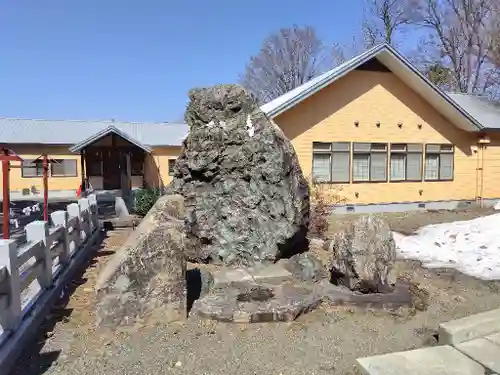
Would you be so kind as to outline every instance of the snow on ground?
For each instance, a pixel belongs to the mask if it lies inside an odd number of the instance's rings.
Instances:
[[[425,267],[430,268],[443,267],[454,268],[465,274],[487,280],[495,280],[500,279],[500,213],[488,216],[482,217],[467,221],[459,221],[434,225],[429,225],[421,228],[413,235],[407,236],[394,232],[398,255],[405,259],[412,259],[421,261]]]

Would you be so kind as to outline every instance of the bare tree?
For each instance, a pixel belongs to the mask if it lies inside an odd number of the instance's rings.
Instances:
[[[493,16],[492,5],[495,0],[412,0],[411,5],[413,23],[426,29],[428,33],[426,40],[428,60],[433,61],[431,65],[443,67],[451,72],[451,90],[466,93],[484,94],[496,89],[498,85],[496,68],[490,62],[489,57],[491,46],[491,40],[488,36],[489,25]]]
[[[407,0],[365,0],[363,28],[365,47],[370,47],[378,43],[384,42],[394,46],[398,44],[398,36],[404,31],[404,27],[410,23],[412,11]]]
[[[362,36],[354,36],[351,41],[351,43],[343,44],[338,43],[340,42],[334,42],[332,47],[331,54],[333,64],[336,66],[341,64],[355,56],[363,52],[368,47],[364,40]]]
[[[244,74],[240,78],[240,83],[255,96],[259,103],[265,103],[305,83],[324,71],[326,60],[324,45],[312,27],[304,27],[294,26],[290,28],[284,28],[269,36],[263,43],[260,51],[256,56],[252,56],[246,66]]]
[[[493,64],[500,70],[500,2],[495,2],[493,7],[493,11],[490,25],[489,29],[490,47],[490,52],[489,57]]]
[[[399,37],[404,33],[404,29],[410,22],[411,9],[408,6],[408,0],[364,0],[364,5],[363,10],[364,14],[364,18],[360,34],[353,37],[351,43],[341,44],[337,42],[333,44],[332,51],[333,64],[338,65],[357,55],[379,43],[387,43],[396,47]]]

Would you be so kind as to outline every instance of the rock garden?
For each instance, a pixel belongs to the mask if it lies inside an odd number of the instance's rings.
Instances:
[[[221,85],[209,88],[192,90],[185,118],[190,127],[181,156],[177,159],[174,178],[167,195],[161,197],[138,227],[101,273],[96,286],[99,298],[97,314],[100,325],[114,327],[153,317],[169,321],[184,319],[189,315],[226,322],[245,323],[290,321],[323,305],[348,305],[372,308],[395,308],[412,306],[415,287],[410,281],[395,274],[396,245],[389,225],[379,216],[363,216],[329,238],[316,238],[308,232],[311,218],[309,185],[301,170],[292,145],[279,128],[261,112],[259,108],[243,89],[235,85]],[[321,245],[321,254],[310,252],[310,242]]]

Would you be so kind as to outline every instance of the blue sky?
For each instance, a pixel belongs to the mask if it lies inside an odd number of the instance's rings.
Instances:
[[[113,119],[127,121],[177,121],[182,119],[187,99],[187,92],[191,87],[236,82],[251,54],[257,53],[264,38],[280,28],[296,24],[314,26],[326,44],[335,40],[348,43],[359,29],[362,16],[362,0],[311,0],[257,0],[251,1],[205,0],[139,0],[0,0],[0,85],[0,117],[14,117],[60,119]]]

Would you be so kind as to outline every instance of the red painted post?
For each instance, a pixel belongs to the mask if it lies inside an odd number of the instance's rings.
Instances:
[[[10,164],[8,160],[2,160],[2,164],[3,186],[3,239],[9,239],[9,172]]]
[[[44,217],[44,221],[48,223],[48,170],[49,166],[47,154],[43,154],[43,178],[44,196],[43,211]]]
[[[3,238],[8,240],[10,235],[9,224],[9,214],[10,192],[9,178],[10,166],[10,161],[22,161],[22,159],[11,150],[6,148],[0,148],[0,159],[2,162],[3,196]]]

